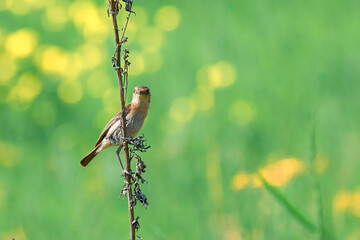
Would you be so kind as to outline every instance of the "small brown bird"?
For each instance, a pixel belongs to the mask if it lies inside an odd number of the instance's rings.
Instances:
[[[136,136],[140,130],[143,124],[148,112],[150,101],[151,95],[148,87],[142,86],[137,86],[134,90],[132,102],[125,107],[126,125],[126,137],[130,137],[132,138]],[[92,159],[104,149],[113,146],[119,146],[117,152],[118,154],[123,146],[122,134],[121,111],[110,120],[101,133],[95,145],[95,148],[80,161],[82,166],[87,166]]]

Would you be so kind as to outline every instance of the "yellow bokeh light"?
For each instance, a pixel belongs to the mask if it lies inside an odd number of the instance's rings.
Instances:
[[[41,55],[39,64],[41,69],[46,72],[63,73],[67,72],[69,63],[69,54],[67,53],[63,50],[56,46],[49,46],[43,51]]]
[[[49,30],[54,31],[58,31],[62,29],[65,25],[69,18],[68,14],[67,7],[59,4],[55,5],[54,5],[47,7],[42,18],[42,25],[48,29]]]
[[[143,50],[148,53],[154,53],[160,50],[161,47],[163,42],[163,34],[159,28],[153,27],[148,27],[139,32],[138,40]]]
[[[230,120],[240,125],[241,126],[243,126],[247,124],[252,120],[253,120],[255,113],[255,111],[252,106],[248,103],[244,101],[237,101],[233,103],[232,104],[229,109],[229,113],[228,113]]]
[[[104,56],[102,52],[102,49],[96,44],[91,43],[87,43],[83,45],[77,50],[77,55],[78,53],[81,58],[81,61],[85,69],[92,69],[100,64],[103,60]]]
[[[1,46],[4,40],[4,34],[1,28],[0,31],[0,44]],[[0,7],[0,9],[1,9],[1,8]]]
[[[336,211],[340,211],[342,212],[348,210],[350,207],[352,203],[352,193],[348,191],[341,191],[336,194],[333,202],[333,206]]]
[[[130,55],[129,60],[131,63],[131,64],[129,68],[129,74],[132,76],[137,76],[142,74],[145,70],[145,61],[144,57],[141,53],[137,52],[131,52]]]
[[[352,207],[351,211],[358,217],[360,217],[360,191],[358,191],[353,194],[352,203]]]
[[[6,9],[6,7],[7,1],[10,1],[8,0],[4,0],[0,2],[0,10],[2,10]]]
[[[53,6],[54,8],[54,2],[57,0],[49,0],[45,1],[41,0],[22,0],[26,2],[27,2],[29,6],[36,8],[42,8],[48,6]]]
[[[356,216],[356,217],[360,217],[360,190],[354,191],[353,192],[349,191],[342,190],[336,194],[333,200],[333,207],[335,211],[340,212],[348,212]]]
[[[32,101],[40,92],[42,88],[42,85],[39,79],[35,76],[29,73],[24,73],[19,79],[17,83],[10,91],[7,97],[7,101],[9,102],[28,103]]]
[[[236,76],[236,71],[234,67],[230,63],[226,62],[220,62],[213,65],[208,68],[208,70],[209,84],[215,88],[226,87],[231,85],[235,82]]]
[[[175,121],[180,123],[184,123],[190,121],[193,117],[195,113],[196,109],[196,106],[193,100],[188,98],[182,97],[180,97],[173,102],[170,108],[170,117]]]
[[[3,4],[5,5],[3,7],[15,15],[23,15],[27,14],[30,10],[31,9],[29,4],[25,1],[27,0],[2,0],[0,4],[0,5]],[[19,7],[20,6],[22,7]]]
[[[221,88],[230,86],[235,82],[236,76],[236,71],[232,64],[228,62],[218,62],[218,63],[200,68],[197,73],[197,81],[200,87],[201,86],[213,88]]]
[[[92,35],[96,35],[99,37],[106,35],[108,33],[109,29],[105,21],[105,17],[99,17],[101,16],[99,12],[103,13],[102,8],[101,10],[97,9],[95,5],[91,2],[83,1],[77,1],[72,3],[69,9],[69,14],[70,18],[74,21],[75,25],[83,32],[83,34],[87,36]]]
[[[80,83],[76,81],[72,81],[66,80],[68,81],[62,81],[59,86],[57,91],[59,96],[61,100],[67,103],[73,104],[79,102],[81,99],[83,95],[82,87]]]
[[[261,168],[260,172],[265,179],[273,185],[276,186],[282,186],[286,184],[297,174],[303,171],[303,163],[299,160],[295,158],[286,158],[274,163],[272,163],[266,166],[262,169]]]
[[[261,177],[260,179],[259,174],[255,173],[254,173],[250,175],[250,179],[252,186],[257,188],[262,186],[263,185],[262,182]]]
[[[0,165],[4,167],[9,168],[16,166],[19,162],[20,152],[18,148],[14,145],[1,141],[0,142]]]
[[[155,22],[157,26],[166,31],[171,31],[176,29],[179,25],[181,19],[181,15],[177,8],[173,6],[164,6],[159,9],[155,14]]]
[[[85,56],[83,56],[77,52],[69,54],[69,63],[66,68],[66,71],[60,73],[67,78],[71,79],[75,79],[78,78],[79,74],[85,69],[86,65],[86,61],[84,57]],[[88,60],[91,61],[93,60]]]
[[[249,181],[249,177],[246,173],[242,172],[243,173],[239,173],[233,177],[232,182],[232,188],[235,190],[240,190],[244,188],[248,185]]]
[[[15,57],[22,58],[27,56],[33,52],[35,48],[37,43],[37,39],[35,34],[32,30],[26,29],[22,29],[20,30],[15,32],[9,35],[5,42],[5,48],[8,53]]]
[[[14,59],[10,56],[3,54],[4,55],[0,55],[0,85],[4,85],[8,83],[11,78],[15,75],[17,70],[17,66]]]

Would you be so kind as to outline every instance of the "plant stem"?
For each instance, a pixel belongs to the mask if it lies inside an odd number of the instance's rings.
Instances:
[[[123,30],[121,40],[119,37],[119,31],[117,23],[116,14],[117,16],[116,2],[113,0],[109,0],[110,10],[114,29],[116,48],[116,65],[115,69],[117,74],[118,81],[120,93],[120,100],[122,113],[121,118],[123,138],[126,136],[126,124],[125,113],[124,108],[125,110],[124,88],[122,79],[121,66],[121,49],[122,41],[124,36],[131,12],[128,13],[127,19]],[[125,174],[127,192],[128,200],[129,220],[130,224],[130,240],[135,240],[136,235],[135,234],[135,228],[133,224],[134,218],[134,211],[132,207],[131,201],[132,201],[131,177],[129,174]],[[124,141],[124,152],[126,163],[125,167],[127,172],[131,173],[131,167],[130,163],[128,143]]]

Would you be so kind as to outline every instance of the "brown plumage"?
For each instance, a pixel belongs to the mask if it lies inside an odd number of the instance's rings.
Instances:
[[[133,98],[131,103],[125,107],[126,127],[126,137],[135,137],[140,130],[147,115],[148,110],[151,96],[148,88],[143,86],[137,86],[134,90]],[[87,166],[92,159],[104,149],[108,147],[115,146],[120,146],[122,149],[123,143],[121,138],[122,132],[121,116],[121,112],[119,112],[110,120],[101,133],[95,145],[95,148],[80,161],[82,166]]]

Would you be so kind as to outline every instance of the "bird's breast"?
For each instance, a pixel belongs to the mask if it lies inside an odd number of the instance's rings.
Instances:
[[[139,111],[134,111],[131,115],[131,113],[127,116],[126,120],[127,122],[127,129],[126,129],[128,138],[129,137],[134,137],[137,135],[141,128],[144,122],[147,112]]]

